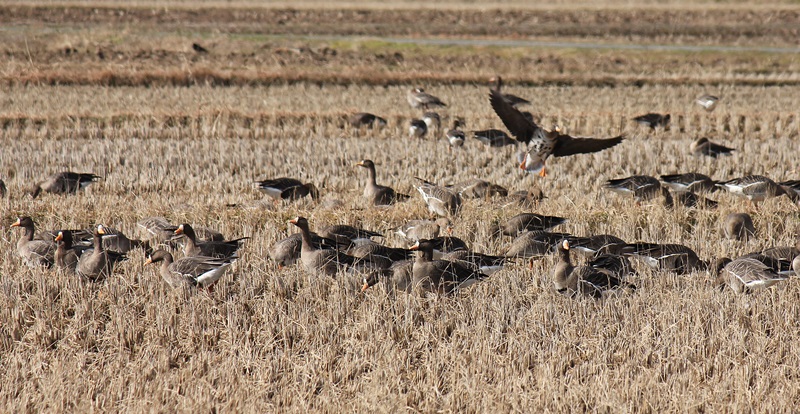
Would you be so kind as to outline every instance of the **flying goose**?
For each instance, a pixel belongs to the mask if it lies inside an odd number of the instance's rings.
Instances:
[[[420,240],[412,246],[409,250],[418,250],[419,254],[412,268],[412,277],[414,288],[424,292],[434,292],[440,294],[452,294],[488,277],[488,276],[470,267],[454,262],[443,260],[433,260],[434,245],[428,240]]]
[[[160,274],[165,282],[172,288],[182,288],[194,286],[204,288],[208,288],[220,279],[235,258],[216,258],[201,256],[185,257],[175,261],[171,253],[164,250],[156,250],[145,260],[145,265],[161,262]]]
[[[93,248],[84,252],[80,257],[75,270],[77,274],[90,280],[97,281],[109,276],[112,272],[115,265],[119,262],[127,259],[126,255],[115,252],[107,251],[103,250],[102,236],[106,231],[104,225],[99,225],[94,229],[93,244]]]
[[[546,176],[545,162],[549,156],[560,157],[584,153],[591,153],[601,151],[621,143],[625,136],[621,135],[610,139],[585,138],[576,138],[560,133],[560,129],[556,127],[551,131],[546,131],[504,100],[499,92],[492,89],[490,97],[491,105],[504,124],[519,142],[527,144],[527,151],[520,165],[521,169],[530,172],[539,172],[542,177]]]
[[[735,149],[711,142],[708,138],[702,137],[693,142],[690,146],[690,152],[695,156],[709,156],[713,158],[720,156],[731,155]]]
[[[45,266],[49,267],[53,265],[56,246],[52,238],[49,240],[42,240],[34,239],[35,229],[35,225],[31,217],[27,216],[23,216],[18,218],[10,227],[21,227],[24,231],[17,244],[17,251],[19,255],[29,267]]]
[[[444,107],[447,105],[437,97],[429,94],[425,92],[423,88],[414,88],[409,91],[407,95],[407,100],[411,107],[415,109],[420,109],[427,110],[431,106],[435,106]]]
[[[460,195],[456,192],[446,187],[440,186],[417,177],[423,183],[417,188],[428,208],[431,212],[443,217],[456,215],[460,210],[462,202]]]
[[[686,191],[690,191],[698,193],[707,192],[713,192],[721,189],[715,185],[719,183],[706,175],[694,172],[689,173],[661,175],[660,178],[663,183],[675,192]]]
[[[626,283],[616,273],[623,272],[621,262],[602,262],[598,261],[592,264],[584,265],[577,268],[571,263],[570,254],[570,243],[566,239],[557,245],[557,250],[559,259],[554,270],[554,288],[560,293],[570,296],[579,294],[599,299],[607,291],[625,287],[636,288]],[[612,265],[612,269],[603,268],[602,265]]]
[[[494,86],[493,90],[497,91],[508,104],[514,107],[522,105],[528,105],[532,103],[530,101],[512,94],[503,94],[501,90],[503,84],[502,79],[498,74],[490,79],[490,81]]]
[[[250,237],[245,237],[227,241],[212,241],[202,242],[197,239],[195,231],[190,224],[185,223],[178,226],[174,233],[185,237],[184,252],[185,256],[189,257],[194,256],[203,256],[219,258],[225,258],[233,256],[241,246],[242,242]]]
[[[463,146],[466,136],[462,130],[458,129],[463,126],[461,120],[455,119],[453,122],[453,127],[445,133],[451,148]]]
[[[629,255],[643,259],[651,268],[674,272],[678,274],[687,274],[697,270],[704,270],[708,268],[708,263],[700,259],[694,251],[686,246],[678,244],[661,244],[640,242],[628,244],[621,249],[622,254]]]
[[[712,112],[715,108],[720,98],[716,96],[705,94],[697,99],[695,102],[708,112]]]
[[[77,173],[69,171],[65,171],[51,175],[44,181],[34,185],[30,192],[32,198],[36,198],[42,191],[54,194],[73,194],[91,184],[101,177],[91,173]]]
[[[503,235],[515,237],[524,232],[533,231],[546,231],[551,229],[566,222],[568,220],[562,217],[541,215],[534,213],[522,213],[508,219],[500,228]]]
[[[394,192],[396,191],[392,188],[387,186],[378,185],[376,181],[376,171],[375,166],[372,160],[364,159],[355,165],[368,169],[368,180],[363,193],[364,197],[370,200],[371,204],[378,206],[383,205],[390,205],[400,201],[404,201],[410,198],[408,195]]]
[[[720,287],[724,287],[725,283],[729,285],[736,294],[748,294],[758,290],[762,290],[768,288],[777,283],[788,279],[788,276],[779,274],[769,267],[760,261],[753,258],[745,257],[732,260],[728,258],[722,258],[717,261],[717,273],[716,284]]]
[[[387,125],[387,121],[385,119],[370,113],[363,112],[359,112],[351,115],[347,117],[348,122],[352,127],[357,128],[364,127],[372,128],[376,126],[379,127],[383,127]]]
[[[790,198],[793,202],[797,202],[800,198],[796,192],[789,188],[779,185],[772,180],[764,176],[756,175],[751,175],[743,177],[737,178],[728,181],[716,183],[716,185],[725,189],[731,193],[738,196],[748,198],[757,209],[757,203],[765,200],[768,198],[784,195]]]
[[[730,213],[725,218],[723,222],[723,230],[726,238],[741,241],[746,241],[754,237],[756,232],[751,216],[746,213]]]
[[[427,124],[423,120],[415,119],[411,119],[409,126],[409,138],[423,138],[426,134],[428,130]]]
[[[633,120],[634,121],[641,125],[648,127],[652,130],[654,130],[658,127],[662,127],[666,130],[669,130],[669,126],[671,118],[670,114],[649,113],[634,117]]]
[[[284,177],[262,180],[257,182],[259,189],[277,201],[284,200],[294,201],[309,195],[315,201],[319,199],[319,192],[316,186],[311,183],[303,183],[296,179]]]

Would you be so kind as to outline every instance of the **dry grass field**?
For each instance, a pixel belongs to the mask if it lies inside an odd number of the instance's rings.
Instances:
[[[720,179],[760,173],[776,180],[800,179],[800,61],[796,54],[743,47],[796,47],[800,6],[790,1],[755,6],[745,2],[658,2],[658,8],[611,2],[600,5],[563,1],[544,9],[503,1],[483,9],[470,2],[447,2],[446,12],[424,8],[428,26],[412,20],[419,3],[346,3],[336,10],[312,1],[288,4],[205,2],[198,9],[178,0],[169,5],[47,1],[0,7],[0,174],[11,194],[0,202],[0,407],[7,412],[408,412],[792,412],[800,405],[800,285],[793,279],[748,297],[713,288],[712,275],[703,271],[684,276],[654,271],[637,261],[636,291],[599,300],[567,298],[552,290],[554,256],[535,262],[531,270],[521,261],[453,297],[405,295],[379,285],[361,294],[359,278],[316,278],[297,266],[280,269],[268,257],[269,247],[296,229],[286,221],[299,214],[309,218],[312,229],[343,222],[382,232],[388,245],[406,246],[391,230],[407,220],[431,217],[414,187],[416,176],[448,184],[477,177],[520,191],[538,184],[548,197],[533,211],[570,219],[557,230],[579,235],[610,233],[629,241],[684,243],[705,259],[744,254],[767,246],[793,245],[800,228],[800,210],[785,197],[768,200],[758,209],[729,194],[714,193],[718,210],[666,209],[657,201],[640,205],[601,188],[605,179],[695,171]],[[138,250],[106,281],[96,284],[50,270],[27,268],[15,253],[21,230],[9,227],[19,215],[32,215],[40,229],[88,227],[100,222],[143,238],[136,221],[154,215],[218,229],[230,238],[250,236],[237,261],[212,292],[172,291]],[[443,124],[460,115],[469,130],[503,126],[488,104],[488,78],[497,72],[506,77],[508,91],[534,101],[530,109],[545,127],[557,123],[573,135],[628,135],[621,145],[597,154],[549,159],[547,179],[525,174],[513,163],[513,148],[488,151],[472,139],[451,152],[441,131],[423,140],[408,139],[407,122],[420,115],[406,104],[406,90],[419,85],[447,102]],[[648,49],[406,45],[359,36],[564,40],[594,44],[695,44],[735,48],[700,52]],[[489,226],[526,210],[497,200],[469,200],[455,222],[454,233],[479,252],[496,253],[511,240],[490,238]],[[44,195],[34,200],[23,193],[31,183],[61,170],[97,173],[105,178],[77,196]],[[276,205],[255,189],[254,180],[287,175],[318,184],[322,200]],[[412,196],[412,200],[390,208],[371,208],[361,197],[367,173],[353,165],[366,157],[378,163],[378,180]],[[759,237],[746,243],[726,240],[721,235],[721,216],[739,211],[752,213]],[[692,157],[687,146],[702,135],[737,149],[733,156],[717,159]],[[355,111],[371,111],[388,119],[385,129],[361,131],[342,125],[342,116]],[[673,114],[672,129],[651,133],[629,119],[651,111]],[[722,96],[719,108],[708,114],[693,102],[705,92]],[[682,18],[682,26],[667,25],[663,12]],[[210,54],[194,54],[191,43],[205,44]]]

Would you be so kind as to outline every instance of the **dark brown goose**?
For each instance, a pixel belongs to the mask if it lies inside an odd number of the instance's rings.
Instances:
[[[714,158],[727,155],[731,155],[735,149],[711,142],[708,138],[703,137],[693,142],[690,146],[690,152],[696,156],[708,156]]]
[[[301,248],[301,261],[305,269],[310,272],[331,276],[335,276],[340,270],[344,270],[353,266],[358,261],[354,257],[334,249],[321,249],[313,244],[308,221],[303,217],[297,217],[289,221],[301,230],[302,243]]]
[[[654,130],[658,127],[662,127],[666,130],[669,130],[669,126],[671,118],[670,114],[648,113],[633,118],[634,121],[641,125],[648,127],[652,130]]]
[[[579,237],[573,236],[568,238],[571,250],[575,250],[585,254],[593,255],[612,254],[619,254],[621,250],[627,243],[622,238],[607,234],[601,234],[583,237]]]
[[[490,98],[491,105],[506,127],[518,141],[527,145],[527,149],[520,167],[529,172],[540,172],[540,176],[546,176],[545,162],[549,156],[560,157],[586,153],[594,153],[617,145],[623,141],[623,135],[607,139],[589,138],[576,138],[565,134],[561,134],[559,128],[555,127],[552,131],[546,131],[525,116],[518,110],[504,100],[499,92],[492,90]]]
[[[17,244],[17,253],[29,267],[45,266],[49,267],[53,265],[56,246],[51,237],[49,240],[42,240],[34,239],[35,229],[35,225],[31,217],[25,216],[18,218],[16,222],[10,225],[13,227],[21,227],[24,231]]]
[[[292,265],[301,258],[302,238],[302,233],[295,233],[290,236],[276,242],[270,249],[269,255],[271,259],[278,263],[279,268]],[[311,241],[313,246],[317,249],[331,249],[346,248],[350,245],[349,241],[346,245],[340,245],[334,240],[322,237],[311,231]]]
[[[396,193],[393,188],[386,186],[378,185],[376,179],[376,170],[373,161],[367,159],[359,162],[356,165],[367,169],[368,173],[368,180],[364,190],[364,197],[370,200],[371,204],[378,206],[381,205],[390,205],[398,202],[407,200],[410,197],[406,194]]]
[[[204,288],[209,288],[221,278],[232,262],[235,258],[216,258],[201,256],[186,257],[175,261],[172,254],[164,250],[157,250],[148,257],[144,264],[158,263],[161,262],[160,273],[164,281],[172,288],[185,288],[193,286]]]
[[[646,264],[653,268],[677,273],[678,274],[685,274],[700,270],[706,270],[708,267],[708,263],[700,259],[694,251],[686,246],[678,244],[666,244],[646,243],[640,242],[626,245],[621,250],[623,254],[637,257],[644,260]]]
[[[91,184],[101,177],[91,173],[78,173],[67,171],[53,174],[44,181],[34,185],[30,192],[34,199],[42,193],[40,192],[46,192],[54,194],[73,194]]]
[[[746,241],[754,237],[756,232],[751,216],[746,213],[730,213],[725,218],[723,222],[723,229],[725,236],[729,239],[734,239],[740,241]]]
[[[423,183],[417,188],[428,208],[431,212],[443,217],[456,215],[460,211],[462,202],[460,195],[456,192],[446,187],[440,186],[417,177]]]
[[[614,270],[602,267],[612,262],[597,262],[575,268],[571,263],[569,241],[563,240],[557,247],[559,260],[554,271],[554,288],[560,293],[570,296],[579,294],[592,297],[597,299],[602,298],[604,293],[611,290],[621,288],[628,288],[635,289],[635,286],[626,283],[616,273],[622,271],[616,268],[618,262],[613,262]]]
[[[81,276],[93,281],[98,281],[107,277],[112,273],[115,265],[119,262],[128,259],[125,255],[113,252],[103,250],[102,235],[106,233],[105,229],[103,225],[99,225],[94,229],[93,248],[84,252],[80,257],[76,267],[76,273]]]
[[[57,248],[54,256],[55,266],[71,274],[75,274],[77,265],[82,254],[90,248],[83,246],[74,246],[72,232],[69,230],[63,230],[58,232],[54,240],[57,242]]]
[[[188,257],[195,256],[203,256],[219,258],[225,258],[233,256],[241,246],[242,242],[250,237],[245,237],[228,241],[214,241],[202,242],[198,241],[194,230],[190,224],[183,223],[175,231],[176,235],[185,235],[184,255]]]
[[[690,191],[680,191],[672,194],[672,197],[676,205],[681,205],[688,208],[701,208],[716,209],[718,206],[718,202],[704,197]]]
[[[516,107],[522,105],[528,105],[532,103],[530,101],[515,95],[511,94],[506,94],[502,93],[501,89],[503,85],[502,79],[498,74],[490,79],[490,83],[494,85],[494,90],[501,94],[502,98],[510,105]]]
[[[414,289],[424,292],[434,292],[440,294],[452,294],[477,282],[486,279],[488,276],[460,263],[443,260],[433,260],[434,245],[429,240],[420,240],[409,249],[416,250],[420,252],[412,268],[412,277]]]
[[[437,97],[427,93],[421,88],[414,88],[409,91],[407,95],[407,100],[411,107],[415,109],[421,109],[426,110],[432,106],[444,107],[448,106]]]
[[[394,248],[375,243],[370,243],[357,246],[350,250],[349,254],[356,258],[364,260],[372,264],[372,267],[379,269],[387,269],[391,267],[394,262],[411,259],[411,251],[401,248]]]
[[[740,197],[744,197],[751,201],[757,209],[757,203],[770,198],[785,195],[796,203],[800,200],[800,196],[793,190],[778,184],[766,177],[757,175],[751,175],[742,177],[719,183],[717,185]]]
[[[542,215],[534,213],[522,213],[508,219],[501,227],[502,234],[507,236],[516,237],[523,232],[532,231],[546,231],[551,229],[566,222],[566,218]]]
[[[413,289],[413,270],[414,260],[404,260],[402,261],[394,262],[389,268],[382,271],[378,271],[372,272],[364,279],[364,283],[362,287],[362,292],[381,282],[385,284],[388,291],[393,292],[399,292],[412,293]]]
[[[459,183],[450,186],[448,187],[459,193],[463,198],[478,199],[487,199],[494,196],[499,196],[504,197],[508,195],[508,190],[502,186],[491,183],[487,181],[475,178],[471,180]]]
[[[450,148],[455,147],[460,147],[464,144],[466,137],[465,133],[461,130],[459,128],[463,126],[462,120],[456,119],[453,122],[453,127],[446,132],[446,137],[450,145]]]
[[[711,192],[719,190],[721,188],[716,186],[718,182],[706,175],[694,172],[688,173],[664,175],[660,176],[661,181],[672,190],[676,192],[685,191],[690,191],[698,193]]]
[[[130,239],[122,232],[120,230],[105,226],[106,234],[102,235],[103,248],[106,250],[114,251],[125,254],[136,248],[142,249],[148,256],[152,251],[149,242],[136,239]]]
[[[313,201],[319,200],[319,191],[315,185],[311,183],[304,183],[293,178],[281,177],[279,178],[262,180],[257,182],[259,189],[277,201],[283,200],[294,201],[310,195]]]
[[[371,128],[376,127],[384,127],[387,125],[387,121],[385,119],[370,113],[363,112],[359,112],[351,115],[347,118],[348,122],[351,126],[355,128],[366,127]]]
[[[488,276],[492,275],[503,268],[509,259],[503,256],[488,255],[471,251],[465,249],[461,249],[442,255],[441,259],[453,262],[457,262],[463,265],[467,266]]]
[[[348,248],[363,244],[373,243],[372,237],[384,237],[381,233],[343,224],[336,224],[334,225],[329,225],[318,231],[319,235],[325,238],[331,239],[336,241],[338,245]]]

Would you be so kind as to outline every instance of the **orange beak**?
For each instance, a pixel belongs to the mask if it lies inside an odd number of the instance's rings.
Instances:
[[[365,282],[362,287],[361,290],[363,292],[364,292],[369,289],[369,285],[365,280]]]
[[[63,240],[63,233],[61,232],[59,232],[55,238],[54,240],[56,241],[60,241]]]
[[[21,225],[21,221],[20,219],[16,219],[18,220],[10,226],[13,227],[19,227]]]
[[[174,232],[174,234],[183,234],[183,225],[180,225]]]
[[[144,265],[147,265],[152,263],[152,261],[151,257],[148,257],[146,261],[145,260]]]

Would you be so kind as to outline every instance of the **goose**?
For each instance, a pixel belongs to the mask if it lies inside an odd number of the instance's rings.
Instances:
[[[736,294],[747,294],[768,288],[780,282],[788,279],[788,276],[779,274],[763,263],[753,258],[744,257],[733,260],[726,258],[722,258],[717,261],[717,277],[715,283],[722,288],[725,284],[729,285]]]
[[[702,137],[693,142],[690,146],[690,153],[696,156],[708,156],[714,158],[721,156],[731,155],[735,149],[711,142],[708,138]]]
[[[510,245],[503,251],[502,255],[506,257],[529,259],[529,267],[533,268],[533,261],[551,253],[558,243],[564,239],[571,236],[566,233],[554,233],[543,231],[531,231],[523,233],[512,241]]]
[[[504,100],[499,92],[492,89],[490,97],[491,106],[505,125],[518,141],[527,145],[527,151],[519,167],[528,172],[539,173],[542,178],[546,176],[545,162],[549,156],[560,157],[584,153],[591,153],[601,151],[619,144],[625,139],[623,135],[607,139],[587,138],[576,138],[565,134],[561,134],[558,125],[551,131],[546,131]]]
[[[428,130],[439,130],[441,126],[441,119],[438,113],[430,111],[423,113],[422,117],[422,121],[425,123]]]
[[[101,177],[91,173],[77,173],[69,171],[65,171],[51,175],[44,181],[34,185],[30,191],[32,198],[36,198],[43,192],[47,192],[53,194],[75,194],[80,189],[82,189],[93,183]]]
[[[194,256],[203,256],[219,258],[225,258],[233,256],[241,246],[242,242],[250,237],[245,237],[227,241],[213,241],[201,242],[197,239],[195,231],[190,224],[185,223],[178,226],[174,233],[185,237],[184,252],[185,256],[189,257]]]
[[[508,258],[501,256],[488,255],[463,249],[450,252],[446,254],[442,255],[441,259],[446,261],[457,262],[463,265],[467,266],[484,274],[490,276],[503,268],[508,261]]]
[[[231,264],[234,258],[230,257],[226,258],[216,258],[201,256],[185,257],[175,261],[171,253],[160,249],[152,253],[143,264],[147,265],[161,262],[160,274],[165,282],[172,288],[183,288],[195,286],[202,288],[209,288],[222,277]]]
[[[296,233],[274,243],[271,247],[269,253],[269,257],[277,263],[279,268],[292,265],[301,258],[302,238],[302,233]],[[348,245],[341,246],[334,240],[322,237],[313,232],[310,232],[312,246],[317,249],[331,249],[346,248]]]
[[[764,252],[755,252],[740,256],[743,258],[749,258],[757,260],[779,274],[786,275],[793,275],[794,271],[792,267],[792,263],[794,256],[789,258],[779,257],[762,253]]]
[[[636,175],[628,177],[616,179],[610,179],[604,184],[604,188],[613,192],[624,194],[632,194],[637,205],[644,201],[652,200],[659,195],[663,195],[665,199],[665,203],[669,208],[673,202],[672,197],[666,187],[662,187],[661,183],[656,178],[645,175]]]
[[[448,188],[440,186],[417,177],[423,183],[417,188],[429,210],[433,213],[443,217],[456,215],[460,211],[462,202],[460,195],[456,192]]]
[[[163,217],[157,216],[143,218],[137,223],[138,227],[144,229],[149,236],[148,244],[159,245],[165,244],[172,248],[177,246],[176,240],[181,236],[175,236],[174,231],[178,228]],[[224,241],[224,237],[220,232],[204,227],[197,227],[194,230],[199,241]],[[149,252],[145,246],[146,253],[150,253]]]
[[[114,266],[119,262],[127,259],[126,255],[115,252],[107,251],[103,250],[102,235],[106,234],[105,227],[101,224],[94,229],[93,242],[93,248],[84,252],[80,257],[75,270],[78,275],[93,281],[98,281],[110,275],[113,271]]]
[[[0,181],[0,198],[5,198],[7,194],[7,188],[5,183],[1,178]]]
[[[621,262],[606,259],[606,261],[597,261],[577,268],[571,263],[570,254],[570,244],[568,240],[564,240],[557,245],[558,261],[554,270],[554,287],[557,292],[570,296],[575,296],[579,294],[592,297],[597,299],[602,298],[604,293],[611,290],[621,288],[628,288],[635,289],[635,286],[626,283],[616,274],[624,271]],[[602,266],[611,266],[611,268],[606,268]]]
[[[634,117],[633,120],[634,121],[641,125],[648,127],[652,130],[654,130],[658,127],[662,127],[666,130],[669,130],[669,126],[671,118],[670,114],[649,113]]]
[[[755,236],[756,231],[751,216],[746,213],[730,213],[725,218],[723,222],[723,231],[726,238],[741,241],[747,241]]]
[[[412,293],[413,289],[413,270],[414,260],[403,260],[392,263],[389,268],[382,271],[371,272],[368,276],[364,278],[364,283],[362,287],[362,293],[382,281],[386,284],[388,290],[408,293]]]
[[[661,175],[660,180],[668,187],[675,192],[686,191],[699,192],[697,193],[708,192],[713,192],[721,189],[715,185],[719,183],[706,175],[694,172],[689,173]]]
[[[537,206],[543,199],[547,198],[539,186],[535,186],[525,192],[525,190],[517,191],[508,195],[508,199],[511,200],[511,204],[515,203],[521,207],[529,209]]]
[[[348,248],[363,244],[369,244],[373,243],[371,238],[376,237],[384,237],[381,233],[343,224],[337,224],[335,225],[330,225],[318,231],[319,235],[322,237],[335,240],[338,245],[347,247]]]
[[[284,200],[294,201],[309,195],[315,201],[319,199],[319,191],[315,185],[311,183],[303,183],[296,179],[283,177],[272,179],[268,179],[257,181],[259,189],[277,201]]]
[[[477,282],[485,279],[489,276],[459,263],[443,260],[433,260],[434,245],[428,240],[420,240],[409,249],[419,251],[418,256],[412,267],[412,279],[414,288],[426,292],[434,292],[440,294],[452,294],[461,289],[468,287]]]
[[[570,243],[570,248],[585,254],[591,255],[614,254],[614,255],[619,254],[623,246],[627,244],[623,239],[609,234],[599,234],[590,236],[580,237],[573,236],[568,239]]]
[[[415,109],[422,109],[427,110],[431,106],[445,107],[448,106],[437,97],[427,93],[421,88],[414,88],[409,91],[407,95],[407,100],[411,107]]]
[[[427,124],[423,120],[415,119],[411,119],[409,126],[409,138],[424,138],[428,130]]]
[[[387,205],[391,205],[397,202],[405,201],[411,197],[407,195],[395,192],[393,188],[386,186],[378,185],[376,181],[376,171],[374,162],[366,158],[355,165],[368,169],[368,180],[363,194],[366,199],[370,200],[371,204],[378,206]]]
[[[790,198],[793,202],[797,202],[800,198],[800,196],[794,191],[778,184],[772,180],[764,176],[756,175],[751,175],[720,182],[716,185],[725,189],[735,195],[746,198],[751,201],[755,208],[759,207],[757,203],[769,198],[784,195]]]
[[[336,276],[339,271],[354,266],[357,260],[354,257],[334,249],[322,249],[314,245],[312,239],[308,221],[305,217],[299,216],[289,221],[301,230],[302,243],[301,248],[301,261],[305,269],[310,272],[331,276]]]
[[[622,254],[637,257],[644,260],[646,264],[653,268],[677,273],[678,274],[687,274],[699,270],[706,270],[709,264],[700,259],[694,251],[686,246],[678,244],[662,244],[638,242],[625,245],[621,250]]]
[[[74,246],[72,232],[69,230],[63,230],[58,232],[54,239],[58,245],[54,255],[54,263],[56,267],[65,271],[71,274],[75,274],[77,265],[82,254],[90,248],[83,246]]]
[[[411,251],[401,248],[394,248],[375,243],[358,245],[348,252],[353,257],[364,260],[371,263],[375,268],[382,269],[388,269],[395,262],[411,259]]]
[[[562,217],[541,215],[534,213],[522,213],[508,219],[500,228],[502,234],[507,236],[516,237],[520,234],[529,231],[546,231],[564,223],[568,220]]]
[[[376,127],[385,127],[387,123],[386,119],[380,117],[370,113],[363,112],[359,112],[348,116],[347,120],[350,125],[355,128],[366,127],[371,128]]]
[[[461,197],[473,199],[487,199],[496,196],[504,197],[508,195],[508,190],[500,185],[494,184],[487,181],[475,178],[474,179],[448,186],[452,189],[459,193]]]
[[[438,237],[442,229],[446,229],[447,233],[452,233],[452,224],[448,218],[439,218],[435,220],[412,220],[408,222],[396,229],[395,233],[409,241],[414,242],[423,239],[432,239]]]
[[[27,216],[23,216],[18,218],[10,227],[21,227],[24,231],[17,244],[17,253],[29,267],[33,267],[44,266],[49,267],[53,265],[56,246],[51,237],[49,240],[42,240],[34,239],[35,229],[35,225],[31,217]]]
[[[516,107],[522,105],[528,105],[532,103],[530,101],[512,94],[502,94],[501,89],[503,84],[502,79],[498,74],[490,79],[490,83],[494,84],[494,90],[501,94],[502,98],[511,106]]]
[[[490,148],[496,148],[513,145],[517,145],[517,141],[512,138],[504,131],[496,129],[484,130],[472,131],[472,137],[480,142]]]
[[[462,125],[463,127],[461,120],[455,119],[453,122],[453,127],[446,132],[446,136],[451,147],[460,147],[464,144],[466,137],[465,133],[459,129]]]
[[[139,248],[145,251],[145,255],[152,252],[149,242],[136,239],[129,239],[123,232],[104,225],[106,232],[102,237],[102,241],[104,250],[109,250],[124,254],[136,248]]]
[[[718,202],[699,195],[691,191],[681,191],[673,193],[672,198],[677,205],[681,205],[688,208],[703,208],[714,209],[718,207]],[[671,203],[667,202],[668,206]]]
[[[437,259],[449,253],[461,250],[469,250],[468,244],[460,238],[452,236],[439,236],[439,237],[428,239],[428,243],[433,246],[433,257]]]
[[[713,95],[705,94],[697,99],[695,102],[708,112],[712,112],[715,108],[720,98]]]

